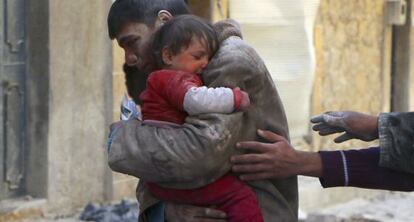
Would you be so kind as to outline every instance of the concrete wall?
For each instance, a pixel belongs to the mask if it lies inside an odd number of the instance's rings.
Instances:
[[[229,4],[228,0],[211,0],[205,1],[193,0],[189,0],[188,3],[191,9],[194,14],[214,22],[217,21],[228,18],[228,12]]]
[[[384,1],[360,0],[321,0],[317,19],[314,31],[317,64],[313,94],[312,111],[315,114],[331,110],[353,110],[375,114],[384,111],[390,111],[390,79],[391,31],[390,26],[384,25]],[[332,137],[324,137],[314,136],[314,148],[318,149],[335,146],[331,144]],[[366,146],[366,144],[347,143],[348,146]]]
[[[80,0],[75,2],[71,1],[49,1],[49,51],[50,55],[49,64],[49,100],[48,169],[47,196],[52,209],[60,209],[71,210],[71,208],[80,207],[89,201],[103,201],[105,193],[110,187],[106,182],[108,169],[106,158],[106,140],[112,104],[111,69],[112,71],[111,45],[107,36],[106,17],[112,0]]]

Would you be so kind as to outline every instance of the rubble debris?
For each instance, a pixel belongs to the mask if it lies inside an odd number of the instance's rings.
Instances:
[[[80,219],[85,221],[106,222],[134,222],[138,221],[138,217],[139,213],[138,203],[134,201],[123,199],[119,204],[103,205],[92,203],[87,204],[84,209],[80,216]]]

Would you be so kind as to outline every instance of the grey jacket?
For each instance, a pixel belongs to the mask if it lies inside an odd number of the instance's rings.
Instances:
[[[414,174],[414,112],[409,112],[407,113],[382,113],[379,117],[379,124],[380,154],[380,166],[389,168]]]
[[[109,148],[109,165],[115,171],[135,176],[144,181],[156,182],[166,187],[187,189],[203,186],[217,179],[229,171],[231,167],[229,160],[231,155],[236,154],[235,143],[239,141],[252,140],[260,140],[256,134],[256,129],[270,130],[283,136],[289,138],[286,116],[280,99],[269,73],[261,59],[255,51],[242,40],[239,26],[233,21],[229,20],[215,25],[218,31],[221,44],[219,49],[202,75],[204,84],[210,87],[225,86],[233,87],[237,86],[249,93],[251,101],[251,106],[247,112],[226,115],[216,114],[209,114],[187,117],[184,125],[180,128],[168,129],[145,125],[136,120],[130,120],[122,123],[112,135],[112,142]],[[256,181],[249,184],[256,193],[265,221],[269,222],[280,221],[286,222],[297,221],[298,199],[297,177],[292,177],[285,179]],[[142,182],[137,189],[137,197],[140,203],[141,215],[149,207],[158,202],[146,189]],[[148,221],[145,217],[141,216],[139,221]]]

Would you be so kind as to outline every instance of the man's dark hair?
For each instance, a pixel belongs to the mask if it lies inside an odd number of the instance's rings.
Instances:
[[[119,32],[122,25],[128,22],[136,22],[143,23],[149,26],[149,27],[153,27],[159,11],[162,10],[166,10],[170,12],[173,16],[184,14],[189,14],[190,12],[185,0],[116,0],[112,5],[107,18],[109,38],[114,39]]]
[[[163,68],[162,50],[167,47],[172,55],[177,55],[183,49],[187,48],[190,44],[193,38],[197,38],[206,48],[210,58],[215,52],[218,46],[218,40],[217,35],[212,25],[208,21],[193,15],[182,15],[171,18],[171,20],[167,22],[154,33],[151,45],[151,49],[156,68]]]

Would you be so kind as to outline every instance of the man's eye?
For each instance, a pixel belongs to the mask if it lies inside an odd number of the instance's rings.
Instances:
[[[126,47],[132,47],[137,43],[138,43],[139,38],[134,38],[130,40],[129,40],[126,45],[128,46]]]
[[[193,58],[197,60],[200,60],[201,58],[201,56],[195,55],[193,55]]]
[[[132,47],[136,42],[136,40],[132,40],[130,41],[129,41],[127,45],[128,47]]]

